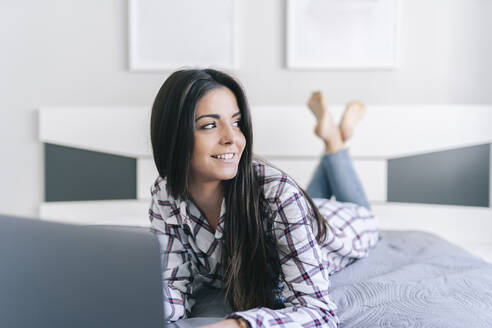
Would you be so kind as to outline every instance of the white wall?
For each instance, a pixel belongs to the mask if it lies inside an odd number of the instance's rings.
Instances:
[[[24,215],[37,215],[39,203],[43,200],[43,152],[37,136],[37,108],[41,106],[150,105],[158,89],[169,73],[132,73],[127,71],[127,0],[42,0],[0,0],[0,213]],[[352,98],[360,98],[369,104],[479,104],[492,103],[492,34],[492,23],[488,17],[492,12],[492,0],[401,0],[402,7],[400,68],[393,71],[289,71],[284,68],[285,22],[285,0],[237,0],[239,7],[239,46],[240,68],[234,73],[244,84],[252,105],[304,104],[312,89],[324,89],[330,103],[342,103]]]

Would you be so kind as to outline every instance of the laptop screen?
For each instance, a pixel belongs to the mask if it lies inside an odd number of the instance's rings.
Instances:
[[[162,287],[159,248],[157,238],[148,229],[95,226],[88,227],[64,224],[0,215],[0,327],[106,327],[163,327],[163,318]]]

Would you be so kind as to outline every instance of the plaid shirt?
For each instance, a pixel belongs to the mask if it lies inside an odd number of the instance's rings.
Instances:
[[[258,308],[232,313],[227,317],[240,316],[247,320],[252,327],[339,327],[339,322],[336,312],[336,306],[329,298],[330,279],[329,275],[343,268],[359,258],[367,256],[370,249],[374,247],[378,239],[377,223],[376,217],[365,207],[351,203],[325,199],[313,199],[328,224],[326,241],[320,246],[316,241],[316,224],[311,224],[314,215],[307,201],[292,179],[278,170],[262,163],[253,162],[261,187],[274,215],[275,237],[281,254],[292,254],[280,258],[284,277],[282,284],[282,298],[285,307],[281,309]],[[160,241],[163,270],[164,290],[164,310],[168,321],[175,321],[189,316],[195,301],[193,297],[193,280],[199,276],[206,283],[218,288],[225,287],[221,278],[221,246],[226,208],[223,199],[218,225],[215,232],[193,202],[173,198],[167,193],[166,180],[159,177],[151,188],[152,199],[149,214],[152,227]]]

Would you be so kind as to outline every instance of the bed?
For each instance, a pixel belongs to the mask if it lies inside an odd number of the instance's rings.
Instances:
[[[351,328],[378,327],[492,327],[492,265],[461,248],[446,241],[434,234],[417,231],[396,231],[386,230],[381,232],[381,239],[369,257],[357,261],[331,276],[331,299],[337,304],[341,327]],[[193,318],[181,320],[173,324],[177,327],[193,327],[222,320],[223,316],[231,311],[224,299],[222,291],[203,287],[197,294],[197,303],[192,313]]]
[[[492,238],[491,179],[492,105],[387,105],[369,107],[369,111],[349,145],[355,168],[359,175],[372,207],[380,222],[381,239],[369,257],[359,260],[331,276],[331,298],[337,305],[342,327],[492,327],[492,265],[485,260],[492,261]],[[45,190],[51,195],[60,195],[65,198],[47,198],[40,205],[40,217],[44,220],[59,221],[78,224],[104,224],[148,227],[149,188],[157,174],[152,161],[148,134],[149,108],[99,108],[43,107],[40,111],[40,140],[45,146]],[[286,171],[305,187],[319,158],[322,145],[311,133],[314,121],[304,106],[254,106],[252,110],[255,139],[254,152]],[[205,287],[197,291],[197,301],[191,318],[174,323],[178,327],[194,327],[219,320],[231,309],[223,300],[223,292]],[[86,184],[88,176],[106,177],[93,182],[113,186],[128,174],[128,195],[114,195],[114,187],[98,197],[80,187],[81,194],[73,195],[64,181],[80,181],[79,186]],[[66,170],[70,175],[56,181],[63,170],[62,161],[69,169],[82,162],[80,169]],[[336,120],[341,116],[344,106],[331,106]],[[113,181],[109,181],[115,167],[120,168]],[[48,175],[51,166],[56,177]],[[90,167],[98,173],[89,172]],[[94,188],[104,190],[103,186]]]

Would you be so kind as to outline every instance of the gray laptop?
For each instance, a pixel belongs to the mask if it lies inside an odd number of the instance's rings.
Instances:
[[[52,328],[64,327],[106,327],[163,327],[163,310],[159,247],[157,239],[148,229],[135,229],[106,226],[78,226],[0,215],[0,327],[48,327]]]

